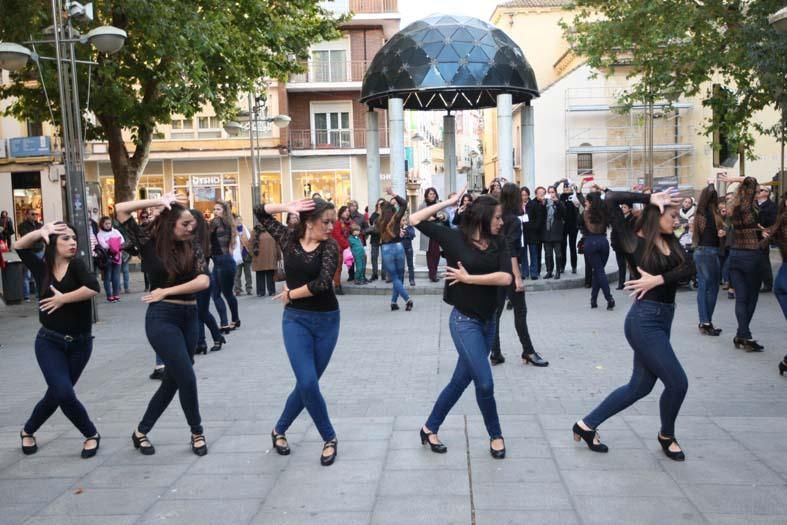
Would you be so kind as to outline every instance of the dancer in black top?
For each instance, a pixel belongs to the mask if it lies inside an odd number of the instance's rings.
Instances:
[[[210,286],[204,254],[199,244],[193,242],[196,219],[173,192],[160,198],[120,203],[116,205],[117,216],[128,232],[132,243],[137,247],[143,260],[150,279],[151,291],[141,299],[148,304],[145,322],[146,334],[151,345],[164,362],[165,370],[161,385],[152,398],[142,419],[132,436],[133,445],[144,455],[154,454],[155,450],[147,436],[177,392],[191,432],[192,451],[200,457],[208,453],[199,411],[196,378],[193,368],[193,359],[198,337],[198,318],[196,294]],[[147,228],[140,227],[131,215],[132,211],[163,205],[163,210]]]
[[[680,200],[670,190],[650,195],[631,193],[607,192],[606,198],[613,228],[617,229],[621,247],[626,254],[633,278],[624,284],[636,299],[627,315],[624,328],[626,337],[634,352],[633,372],[629,383],[616,389],[595,409],[572,427],[575,440],[584,439],[591,451],[608,452],[607,446],[601,443],[597,430],[600,424],[650,393],[657,379],[661,380],[665,388],[660,400],[661,428],[657,438],[664,452],[670,459],[681,461],[686,458],[675,437],[675,422],[688,388],[687,377],[670,343],[670,333],[675,310],[675,296],[679,281],[690,278],[694,271],[693,263],[684,253],[674,234],[674,226],[677,222]],[[627,228],[618,204],[625,201],[647,204],[634,229]]]
[[[512,284],[512,259],[505,242],[499,235],[503,225],[502,210],[496,198],[484,195],[477,198],[463,213],[459,230],[427,219],[449,206],[455,206],[465,192],[465,188],[451,198],[424,208],[410,215],[411,224],[439,244],[447,260],[444,301],[454,307],[450,315],[449,325],[453,341],[459,354],[455,371],[449,383],[439,396],[426,423],[420,431],[422,445],[428,443],[433,452],[444,453],[448,450],[438,439],[437,432],[448,413],[458,400],[471,381],[475,383],[476,397],[490,440],[490,454],[497,459],[505,458],[505,447],[496,406],[491,366],[487,358],[495,335],[495,314],[498,304],[498,287],[506,287]]]
[[[319,387],[319,379],[327,367],[338,340],[340,321],[339,307],[332,284],[339,260],[338,245],[331,235],[337,216],[333,204],[320,199],[305,199],[285,204],[268,204],[255,206],[254,212],[261,228],[271,234],[282,249],[286,281],[283,292],[274,297],[285,304],[282,322],[284,344],[296,379],[296,385],[287,400],[283,411],[271,434],[273,446],[280,455],[288,455],[290,450],[285,433],[305,407],[313,420],[324,442],[320,460],[323,467],[333,464],[337,455],[337,438],[329,417],[326,404]],[[287,228],[271,215],[285,212],[300,213],[300,222],[292,229]]]
[[[76,397],[74,387],[90,358],[93,344],[91,299],[99,293],[99,286],[95,277],[81,259],[75,257],[77,248],[77,236],[73,227],[63,222],[52,222],[28,233],[17,241],[16,248],[22,261],[32,273],[39,291],[39,318],[41,325],[35,343],[35,354],[48,387],[45,395],[37,404],[20,434],[24,455],[34,454],[38,449],[34,434],[59,407],[86,439],[81,454],[84,459],[96,456],[100,442],[100,436],[82,404]],[[45,246],[43,260],[37,256],[32,247],[42,241]]]

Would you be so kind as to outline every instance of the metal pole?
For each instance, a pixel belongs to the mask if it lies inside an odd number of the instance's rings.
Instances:
[[[379,139],[379,120],[378,113],[371,109],[366,113],[366,135],[367,165],[368,203],[371,209],[376,201],[380,196],[380,162]]]
[[[252,94],[250,91],[248,95],[249,117],[250,160],[252,184],[252,208],[256,207],[261,201],[259,181],[255,143],[254,139],[258,122],[257,108]]]
[[[522,158],[521,167],[523,175],[522,180],[522,184],[533,188],[535,185],[535,145],[534,122],[534,107],[528,102],[521,107],[521,115],[520,113],[521,123],[520,134]]]
[[[404,145],[404,128],[403,99],[394,97],[390,97],[388,101],[389,133],[390,159],[390,167],[392,187],[395,193],[402,196],[406,196],[406,183]]]
[[[444,154],[444,165],[447,177],[445,181],[445,192],[448,194],[457,190],[456,177],[456,147],[455,116],[448,114],[443,117],[443,132]]]
[[[508,181],[513,181],[513,128],[512,115],[513,111],[512,98],[512,94],[500,94],[497,96],[498,126],[498,163],[499,169],[496,176],[504,178]]]

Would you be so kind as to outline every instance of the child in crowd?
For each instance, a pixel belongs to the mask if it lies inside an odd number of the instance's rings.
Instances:
[[[356,285],[364,284],[368,284],[370,281],[366,279],[365,272],[366,256],[363,244],[363,242],[360,237],[361,233],[361,228],[357,223],[353,223],[350,229],[351,234],[349,238],[350,249],[353,257],[355,269],[354,276]]]
[[[415,228],[409,224],[409,220],[407,214],[402,218],[401,225],[401,242],[404,248],[410,286],[415,286],[414,257],[412,242],[415,236]]]

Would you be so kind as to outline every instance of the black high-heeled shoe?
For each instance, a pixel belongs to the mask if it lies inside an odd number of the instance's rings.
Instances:
[[[201,354],[206,355],[208,351],[207,346],[205,343],[201,343],[196,346],[195,351],[195,355],[199,355]]]
[[[499,352],[492,352],[490,355],[490,361],[493,366],[501,364],[505,362],[505,358],[502,353],[503,352],[497,351]]]
[[[412,311],[414,304],[412,300],[408,300],[406,304],[406,306],[405,310],[408,311]]]
[[[391,303],[390,307],[391,309],[391,311],[396,311],[400,310],[400,307],[395,303]]]
[[[198,435],[191,434],[191,447],[194,454],[201,457],[207,455],[208,451],[208,448],[206,440],[203,434],[196,434]],[[198,443],[202,443],[202,445],[198,446]]]
[[[228,326],[221,326],[220,329],[219,329],[222,334],[229,334],[233,329],[231,325],[226,325]]]
[[[20,431],[21,445],[22,450],[25,455],[31,455],[37,452],[38,450],[36,438],[32,435],[24,435],[24,431]],[[24,439],[33,439],[33,445],[29,446],[24,446]]]
[[[338,445],[337,438],[334,438],[326,442],[323,447],[321,455],[320,460],[322,466],[329,466],[333,464],[337,456],[338,450]],[[326,456],[323,453],[330,448],[334,449],[330,455]]]
[[[760,345],[756,340],[752,339],[747,339],[743,338],[735,337],[733,341],[734,345],[736,349],[743,349],[749,352],[760,352],[764,350],[764,346]]]
[[[141,437],[137,437],[136,432],[132,432],[132,441],[135,448],[139,450],[141,454],[146,455],[151,455],[155,454],[155,448],[144,433]],[[147,443],[147,445],[144,444]]]
[[[427,432],[422,428],[420,431],[421,444],[423,445],[428,443],[432,452],[441,454],[447,452],[447,448],[444,444],[440,442],[434,443],[430,440],[430,436],[438,437],[432,432]]]
[[[278,434],[274,431],[271,432],[272,445],[278,454],[284,456],[289,455],[291,451],[287,442],[287,437],[283,434]],[[285,443],[284,445],[279,445],[276,443],[282,439]]]
[[[715,328],[712,323],[708,323],[704,324],[700,323],[698,327],[701,334],[711,336],[718,336],[722,333],[722,329]]]
[[[534,352],[528,353],[523,352],[522,359],[525,364],[530,364],[537,367],[547,367],[549,364],[549,362],[543,359],[537,352],[533,351]]]
[[[669,450],[669,447],[674,443],[679,446],[677,440],[673,437],[663,437],[659,432],[657,438],[662,448],[665,455],[669,458],[675,461],[685,461],[685,455],[683,451],[674,452]]]
[[[83,448],[87,444],[88,441],[96,441],[96,446],[92,449],[88,449],[82,448],[81,454],[81,458],[85,459],[94,457],[99,449],[101,437],[99,433],[95,435],[97,436],[88,438],[84,441]]]
[[[602,443],[595,443],[595,438],[600,436],[598,432],[594,430],[586,430],[582,428],[576,422],[573,427],[574,440],[578,442],[583,439],[590,450],[595,452],[606,453],[608,452],[608,447]]]
[[[239,320],[235,321],[234,321],[230,324],[232,331],[241,327],[241,321]]]
[[[222,336],[220,336],[218,340],[214,341],[214,344],[210,349],[211,352],[219,351],[222,349],[222,345],[226,343],[226,339]]]
[[[506,452],[504,439],[501,435],[490,439],[490,455],[495,459],[504,459],[506,455]],[[504,444],[503,449],[497,450],[492,447],[492,442],[497,439],[502,439]]]
[[[616,304],[613,298],[612,300],[607,301],[607,308],[605,308],[609,311],[614,310]]]
[[[787,363],[786,365],[784,361],[781,361],[779,364],[779,371],[781,376],[783,376],[785,371],[787,371]]]

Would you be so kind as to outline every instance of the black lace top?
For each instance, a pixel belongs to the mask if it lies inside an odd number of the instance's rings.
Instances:
[[[208,275],[208,266],[205,256],[198,242],[193,242],[194,263],[191,271],[176,276],[172,279],[169,278],[168,273],[157,253],[155,239],[151,237],[148,229],[139,226],[132,216],[123,225],[128,233],[130,241],[138,250],[150,282],[150,289],[167,288],[190,282],[201,274]],[[168,295],[167,300],[191,301],[196,299],[196,294]]]
[[[293,299],[286,307],[310,311],[337,311],[339,307],[333,288],[333,277],[339,263],[339,250],[336,241],[331,238],[320,243],[315,250],[308,252],[304,250],[294,230],[289,229],[265,211],[264,205],[259,205],[254,208],[254,213],[262,228],[270,234],[280,246],[283,256],[287,288],[293,290],[306,285],[312,296],[300,299]]]

